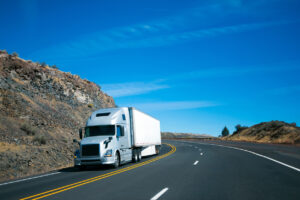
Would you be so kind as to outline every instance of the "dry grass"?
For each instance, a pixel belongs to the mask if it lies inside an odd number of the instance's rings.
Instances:
[[[264,137],[259,138],[256,136],[248,136],[240,135],[230,136],[219,138],[222,140],[242,141],[249,142],[268,143],[289,144],[295,144],[295,140],[296,141],[300,140],[300,136],[295,133],[289,133],[291,134],[281,135],[281,136],[277,138],[273,138],[268,135],[262,136]]]
[[[16,78],[12,78],[12,80],[13,80],[17,83],[21,85],[24,85],[25,83],[26,82],[19,80],[21,79]]]
[[[26,149],[26,145],[18,145],[13,143],[1,142],[0,141],[0,146],[1,146],[0,150],[0,154],[2,152],[10,151],[13,152],[17,152],[22,151]]]
[[[33,108],[38,108],[39,106],[29,97],[23,93],[19,93],[25,101],[26,101],[30,104],[32,104],[30,105],[35,107]]]

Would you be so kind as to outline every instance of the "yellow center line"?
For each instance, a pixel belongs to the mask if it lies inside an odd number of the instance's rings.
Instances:
[[[172,145],[165,143],[167,145],[171,147],[173,149],[167,153],[147,161],[137,164],[121,169],[111,172],[101,175],[91,178],[71,184],[54,189],[50,190],[30,196],[20,199],[21,200],[25,200],[29,199],[36,200],[62,192],[68,190],[84,185],[90,183],[109,177],[124,172],[134,169],[138,167],[143,166],[150,163],[166,157],[172,154],[176,151],[176,147]]]
[[[126,168],[115,171],[102,175],[92,178],[88,179],[78,182],[65,186],[59,188],[53,189],[55,190],[46,191],[46,192],[35,195],[28,197],[24,198],[24,200],[27,199],[44,194],[61,189],[75,185],[85,182],[90,181],[95,181],[100,179],[98,178],[106,177],[110,175],[114,175],[119,173],[120,172],[129,171],[127,170],[133,169],[135,168],[154,161],[165,157],[169,155],[169,153],[173,153],[173,151],[172,151],[168,153],[153,159],[148,161],[143,162],[139,164],[134,165]]]

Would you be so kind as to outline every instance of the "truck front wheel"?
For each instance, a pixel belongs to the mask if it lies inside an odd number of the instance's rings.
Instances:
[[[137,150],[138,160],[139,161],[141,161],[142,157],[141,152],[141,150]]]
[[[120,164],[120,157],[118,153],[116,153],[115,157],[115,161],[113,165],[114,168],[118,168]]]
[[[132,161],[134,162],[138,162],[138,153],[136,149],[134,149],[132,153]]]

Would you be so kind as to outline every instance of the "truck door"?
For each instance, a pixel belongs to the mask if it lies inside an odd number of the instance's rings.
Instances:
[[[117,138],[120,151],[121,155],[121,162],[131,161],[131,152],[129,140],[129,135],[127,130],[126,129],[127,127],[123,125],[117,125]]]

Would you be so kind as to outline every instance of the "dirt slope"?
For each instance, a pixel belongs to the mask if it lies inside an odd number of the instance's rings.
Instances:
[[[215,138],[209,135],[204,134],[200,134],[184,133],[180,133],[166,132],[162,132],[161,135],[163,139],[177,139],[181,138],[182,140],[182,138],[186,139],[197,138]]]
[[[231,135],[223,138],[222,139],[226,140],[249,141],[253,142],[274,143],[299,144],[300,142],[300,128],[295,125],[297,124],[293,123],[286,123],[282,121],[272,121],[268,122],[264,122],[250,127],[243,127],[236,131]]]
[[[0,160],[0,181],[44,172],[62,167],[71,165],[73,161],[73,152],[78,146],[76,139],[78,139],[78,128],[84,126],[86,120],[92,111],[100,108],[111,107],[116,107],[112,98],[101,91],[99,86],[87,80],[83,80],[79,76],[66,73],[50,67],[44,64],[42,65],[21,59],[15,55],[9,55],[4,51],[0,51]]]

